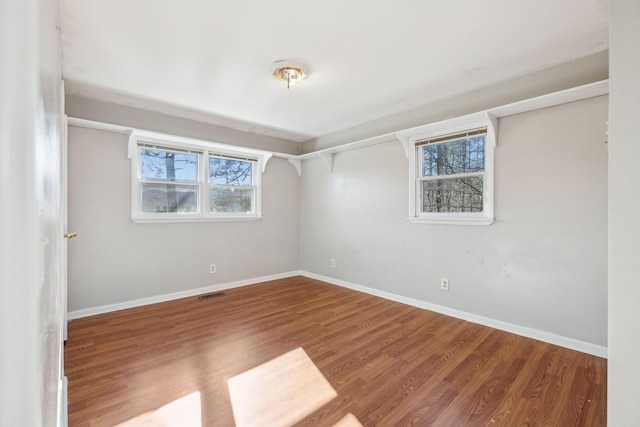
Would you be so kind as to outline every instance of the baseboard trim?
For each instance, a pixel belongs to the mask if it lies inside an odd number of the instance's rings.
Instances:
[[[304,271],[298,273],[303,276],[365,293],[431,311],[501,330],[563,347],[604,358],[608,358],[608,348],[606,347],[563,336],[494,319],[431,303],[352,283],[341,280]]]
[[[302,275],[301,271],[291,271],[291,272],[259,277],[209,286],[190,290],[167,294],[119,303],[106,305],[73,311],[68,312],[68,320],[76,319],[116,311],[132,308],[194,296],[202,294],[220,291],[279,279]]]
[[[68,313],[68,320],[70,320],[132,308],[234,288],[251,285],[268,281],[297,276],[302,276],[322,281],[339,286],[431,311],[523,336],[589,354],[604,358],[608,358],[608,348],[606,347],[547,332],[510,323],[407,297],[330,277],[317,274],[306,271],[292,271],[284,273],[259,277],[237,281],[168,294],[119,303],[72,311]]]

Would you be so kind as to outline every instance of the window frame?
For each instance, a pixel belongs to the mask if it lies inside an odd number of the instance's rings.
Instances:
[[[408,220],[414,223],[460,225],[491,225],[494,221],[494,151],[497,141],[496,129],[497,119],[490,114],[483,112],[414,128],[396,134],[403,144],[409,161],[409,213]],[[455,134],[486,127],[487,131],[485,138],[485,161],[483,174],[483,212],[454,212],[446,213],[422,212],[422,173],[419,168],[422,163],[418,153],[422,152],[422,145],[415,145],[420,141]]]
[[[192,215],[200,211],[201,207],[201,198],[199,195],[200,172],[202,159],[202,150],[182,149],[174,147],[162,146],[158,144],[152,144],[146,141],[139,140],[137,148],[138,159],[137,162],[138,194],[135,199],[139,202],[139,213],[146,215],[178,216],[187,215]],[[169,212],[163,213],[156,213],[142,212],[142,206],[141,189],[144,184],[172,185],[184,187],[195,187],[196,191],[196,212],[192,213],[173,213]],[[141,152],[144,150],[154,150],[176,154],[185,153],[196,157],[196,172],[195,181],[188,181],[176,179],[171,180],[160,178],[144,178],[142,175],[142,169]]]
[[[245,189],[249,188],[253,190],[251,203],[253,212],[257,209],[258,203],[258,163],[257,158],[245,156],[240,157],[235,155],[222,154],[218,152],[209,151],[206,160],[206,171],[205,175],[206,179],[207,201],[207,206],[208,214],[214,216],[228,216],[233,217],[249,215],[251,213],[241,212],[211,212],[209,208],[211,200],[210,194],[212,188],[232,188]],[[251,181],[251,185],[227,185],[211,183],[209,180],[210,174],[210,160],[212,157],[221,159],[248,162],[252,162]]]
[[[138,223],[204,222],[209,221],[250,221],[262,219],[262,177],[266,164],[273,154],[270,152],[193,139],[155,133],[138,131],[130,133],[128,151],[128,156],[131,161],[131,221]],[[142,211],[141,189],[143,184],[155,181],[142,178],[140,150],[151,147],[165,151],[190,152],[197,155],[197,178],[196,182],[198,210],[193,213],[151,213]],[[240,159],[253,162],[252,169],[252,187],[254,191],[251,212],[210,212],[209,157],[218,157],[234,159]]]

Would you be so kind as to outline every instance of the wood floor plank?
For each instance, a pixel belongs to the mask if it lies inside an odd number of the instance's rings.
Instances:
[[[265,364],[270,367],[283,355],[302,349],[336,394],[319,408],[309,409],[295,425],[328,426],[358,422],[363,426],[578,426],[601,427],[606,425],[606,360],[303,277],[294,277],[224,291],[224,296],[203,300],[193,297],[70,321],[65,353],[65,372],[69,380],[69,420],[72,427],[160,425],[164,416],[177,409],[181,427],[191,415],[197,418],[197,427],[234,426],[236,420],[253,420],[252,425],[277,427],[278,422],[264,413],[234,414],[228,380]],[[279,366],[283,373],[249,377],[268,382],[260,385],[260,390],[287,390],[287,396],[304,395],[302,373],[289,374],[287,366]],[[287,404],[271,394],[266,401]],[[235,405],[251,412],[250,405]],[[280,379],[287,383],[269,386]]]

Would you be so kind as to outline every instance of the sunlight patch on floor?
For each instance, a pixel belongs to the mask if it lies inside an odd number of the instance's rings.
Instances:
[[[333,427],[363,427],[362,425],[357,418],[353,414],[349,413],[335,424],[334,423]]]
[[[298,422],[336,397],[337,393],[328,382],[313,362],[302,348],[298,348],[229,379],[228,384],[236,427],[259,426],[284,427],[293,425]]]
[[[195,392],[173,401],[165,405],[154,411],[147,412],[118,425],[115,427],[198,427],[202,427],[201,414],[201,401],[199,392]]]

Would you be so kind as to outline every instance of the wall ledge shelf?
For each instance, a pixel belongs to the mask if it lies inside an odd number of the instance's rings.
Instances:
[[[444,120],[428,123],[412,128],[404,129],[378,136],[339,145],[299,155],[276,152],[268,152],[274,157],[288,160],[297,171],[298,176],[302,176],[302,161],[310,159],[319,158],[325,162],[329,172],[333,172],[333,163],[335,154],[369,147],[390,142],[401,142],[407,156],[406,135],[430,127],[445,127],[449,124],[463,120],[468,117],[480,114],[487,114],[497,119],[504,117],[586,99],[609,94],[609,79],[592,83],[524,100],[480,111],[463,116],[459,116]],[[113,132],[129,135],[133,132],[151,132],[147,130],[77,118],[69,117],[68,124],[73,126]],[[173,138],[183,138],[178,136],[168,135]]]

